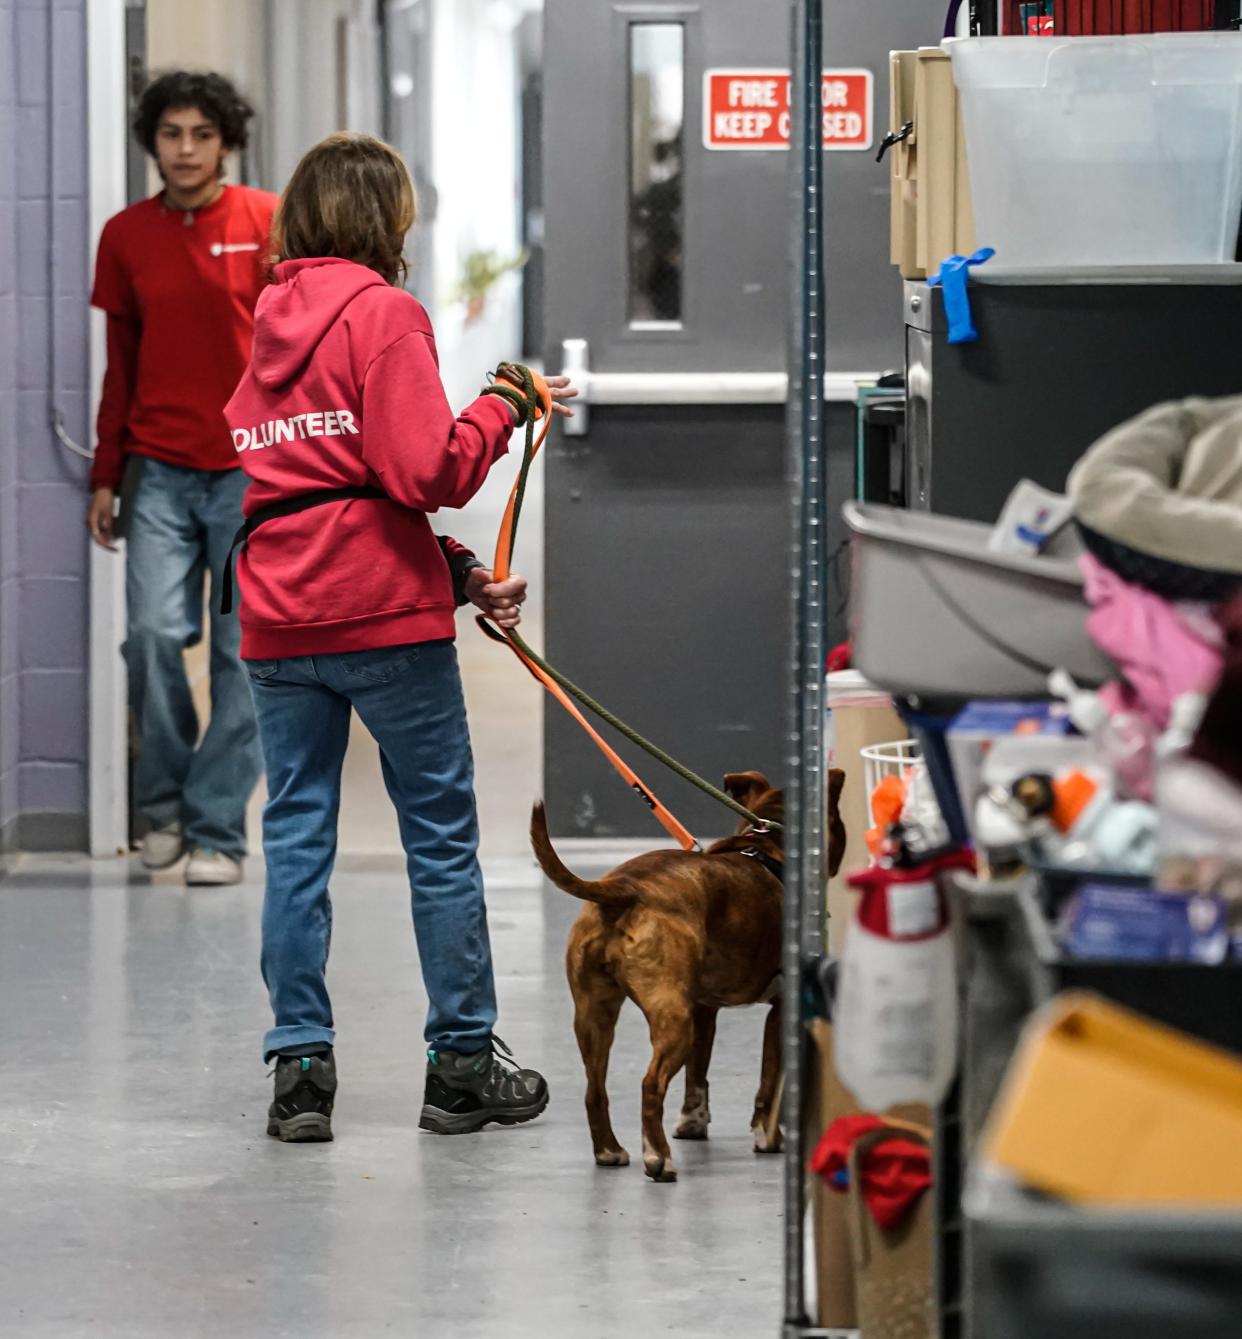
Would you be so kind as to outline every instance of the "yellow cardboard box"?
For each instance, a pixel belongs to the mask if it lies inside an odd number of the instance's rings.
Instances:
[[[1029,1023],[983,1137],[985,1157],[1032,1188],[1087,1205],[1242,1206],[1242,1059],[1083,991],[1060,994]]]

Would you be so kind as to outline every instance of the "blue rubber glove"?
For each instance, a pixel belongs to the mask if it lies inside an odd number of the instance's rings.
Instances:
[[[980,338],[973,322],[968,293],[968,271],[970,266],[983,264],[995,254],[994,248],[982,248],[969,257],[954,255],[943,261],[937,274],[928,280],[929,286],[942,286],[945,311],[948,324],[948,343],[952,345],[975,342]]]

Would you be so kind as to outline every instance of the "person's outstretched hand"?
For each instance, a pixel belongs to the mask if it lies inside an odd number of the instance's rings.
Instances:
[[[535,389],[542,399],[545,389],[550,399],[553,414],[569,418],[574,416],[573,410],[564,402],[579,396],[579,389],[571,384],[570,378],[566,375],[558,375],[545,378],[538,373],[532,371],[532,378]],[[505,372],[498,374],[498,380],[522,390],[522,386],[516,375]],[[535,414],[536,420],[543,418],[543,412],[541,407]]]
[[[474,568],[467,574],[466,593],[471,602],[501,627],[507,629],[516,627],[521,621],[521,604],[527,598],[527,579],[514,573],[503,582],[494,582],[492,572],[485,568]]]
[[[552,402],[552,413],[568,418],[574,417],[574,410],[563,402],[579,396],[579,390],[571,384],[570,377],[563,375],[558,375],[546,379]]]

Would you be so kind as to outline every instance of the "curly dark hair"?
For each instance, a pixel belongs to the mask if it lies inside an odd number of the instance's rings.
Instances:
[[[254,109],[229,80],[216,73],[202,73],[179,70],[163,74],[148,85],[141,96],[133,123],[134,134],[144,149],[154,157],[156,133],[161,118],[167,111],[190,107],[197,108],[218,127],[226,150],[244,149],[248,141],[248,123],[254,115]]]

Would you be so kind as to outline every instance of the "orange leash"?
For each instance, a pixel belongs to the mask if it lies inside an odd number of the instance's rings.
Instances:
[[[686,850],[701,849],[696,839],[654,794],[634,771],[599,734],[568,695],[525,654],[502,630],[495,628],[485,616],[479,615],[476,620],[485,634],[493,640],[507,644],[526,668],[578,723],[626,783],[636,791],[668,833]]]
[[[701,850],[696,839],[587,720],[579,708],[555,680],[534,660],[520,637],[501,628],[484,615],[477,615],[476,621],[484,633],[492,640],[506,644],[528,671],[578,723],[629,787],[636,791],[668,833],[686,850]],[[512,488],[500,528],[493,566],[493,580],[500,583],[509,577],[516,527],[529,468],[546,440],[551,422],[551,395],[540,377],[533,385],[542,409],[542,426],[537,436],[532,438],[528,419],[528,443],[521,470]],[[502,364],[497,377],[510,365]]]

